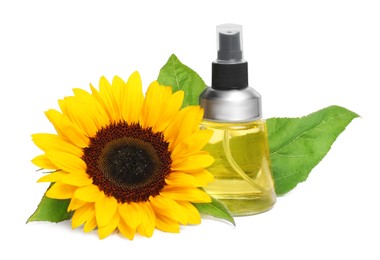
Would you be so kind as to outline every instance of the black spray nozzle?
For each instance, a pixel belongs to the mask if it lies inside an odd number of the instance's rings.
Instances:
[[[217,27],[218,50],[218,56],[217,61],[225,63],[231,63],[240,62],[243,60],[242,36],[242,28],[240,25],[230,24],[224,24],[226,25],[221,25]]]
[[[226,24],[217,26],[217,44],[218,56],[216,61],[212,65],[212,88],[222,90],[243,89],[248,86],[248,63],[243,60],[242,35],[242,26],[233,24]]]

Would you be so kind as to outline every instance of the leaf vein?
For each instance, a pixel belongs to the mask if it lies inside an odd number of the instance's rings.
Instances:
[[[290,155],[278,153],[276,153],[276,156],[288,158],[298,158],[307,157],[314,154],[311,153],[307,154],[295,155]]]
[[[175,61],[174,57],[172,60],[173,71],[175,79],[176,84],[179,90],[180,89],[181,89],[179,81],[176,70]]]

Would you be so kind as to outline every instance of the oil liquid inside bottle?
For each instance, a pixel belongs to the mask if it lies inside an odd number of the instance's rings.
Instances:
[[[205,189],[209,194],[224,203],[233,216],[237,216],[250,215],[260,213],[268,210],[272,208],[276,200],[272,175],[271,173],[268,142],[266,124],[264,120],[258,120],[253,122],[241,124],[225,123],[218,123],[207,121],[202,121],[201,128],[212,129],[214,133],[209,143],[205,146],[204,150],[209,152],[215,159],[214,164],[207,169],[214,175],[214,181],[208,185]]]

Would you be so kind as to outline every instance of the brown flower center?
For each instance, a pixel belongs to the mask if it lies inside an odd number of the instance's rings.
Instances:
[[[115,197],[120,203],[131,202],[138,202],[147,201],[150,196],[158,195],[165,185],[165,177],[171,172],[171,154],[168,150],[169,143],[164,140],[164,136],[161,132],[153,133],[151,128],[143,128],[138,124],[128,124],[125,122],[119,122],[108,126],[99,130],[95,136],[90,139],[90,143],[88,147],[84,148],[84,154],[82,158],[85,162],[87,166],[87,173],[93,180],[93,184],[98,186],[106,195]]]

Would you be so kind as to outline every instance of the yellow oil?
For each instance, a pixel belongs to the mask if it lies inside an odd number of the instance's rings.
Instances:
[[[202,121],[201,128],[212,129],[214,133],[208,145],[205,146],[204,150],[209,152],[215,159],[214,164],[207,169],[214,175],[214,181],[208,185],[205,189],[209,194],[224,203],[233,216],[240,216],[256,214],[266,211],[272,208],[276,199],[270,165],[269,150],[266,125],[265,120],[259,120],[249,123],[240,124],[222,123],[218,123],[207,121]]]

